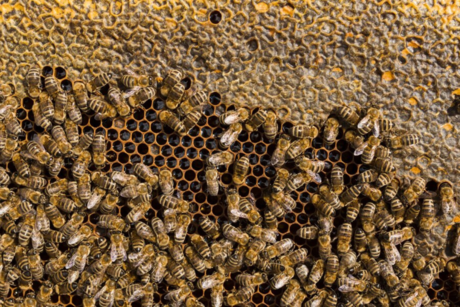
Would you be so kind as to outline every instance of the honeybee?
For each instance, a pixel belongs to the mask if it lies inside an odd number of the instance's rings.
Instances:
[[[232,124],[231,124],[229,128],[223,133],[219,141],[219,148],[224,149],[225,149],[233,145],[237,139],[243,128],[241,123],[237,122]]]
[[[168,72],[163,80],[160,91],[163,96],[168,96],[169,92],[174,85],[180,82],[183,78],[183,72],[179,70],[175,70],[173,69]]]
[[[306,172],[310,171],[314,173],[319,173],[324,170],[326,166],[326,162],[322,161],[319,161],[311,160],[304,156],[298,156],[295,160],[296,164],[302,171]]]
[[[164,169],[160,171],[159,176],[159,185],[163,193],[164,194],[169,195],[173,193],[174,185],[172,174],[169,170],[165,169]]]
[[[158,176],[154,174],[152,170],[147,166],[144,164],[139,163],[134,165],[134,174],[144,180],[150,185],[151,185],[153,189],[156,189],[158,185]]]
[[[292,127],[289,132],[292,137],[299,138],[308,138],[312,139],[316,137],[317,136],[319,132],[317,127],[316,126],[302,125],[295,125],[297,126]]]
[[[447,216],[451,214],[452,213],[456,214],[456,206],[454,202],[454,194],[452,186],[453,185],[449,182],[445,181],[440,184],[439,189],[439,193],[441,201],[441,208],[443,213]]]
[[[279,139],[277,143],[277,146],[272,156],[271,160],[271,164],[275,166],[280,166],[284,164],[285,163],[286,155],[287,150],[290,148],[291,144],[290,137],[286,134],[282,134]]]
[[[182,104],[178,107],[178,111],[181,116],[185,116],[187,114],[191,111],[197,108],[200,109],[206,105],[208,101],[208,97],[206,91],[196,91],[190,98],[181,103]]]
[[[308,138],[302,138],[304,139],[299,139],[291,143],[285,154],[285,159],[294,159],[305,152],[307,148],[311,146],[311,140]]]
[[[174,235],[174,239],[175,243],[180,244],[182,244],[185,240],[186,235],[187,233],[187,229],[191,222],[191,218],[190,215],[186,214],[182,214],[180,215],[179,215],[177,220],[178,222]]]
[[[182,101],[185,95],[185,87],[181,82],[174,84],[170,89],[167,96],[166,103],[167,108],[173,110],[177,108],[178,106]]]
[[[401,199],[405,204],[410,204],[414,202],[420,196],[425,192],[425,188],[426,182],[423,178],[419,177],[417,177],[412,183],[404,192]]]
[[[380,131],[380,123],[379,119],[381,118],[381,115],[379,110],[375,108],[369,108],[366,115],[361,119],[357,125],[358,131],[361,135],[365,135],[372,131],[374,136],[378,138]]]
[[[328,118],[324,126],[323,137],[324,137],[324,141],[326,145],[332,145],[336,140],[340,130],[340,125],[339,121],[335,118],[333,117],[329,117],[331,118]]]
[[[20,136],[24,135],[24,132],[19,122],[16,117],[15,113],[8,113],[5,117],[5,122],[4,120],[6,130],[9,134],[18,137],[16,136]]]
[[[221,124],[226,126],[229,125],[239,122],[243,122],[247,120],[249,118],[250,114],[250,110],[246,107],[241,107],[237,109],[237,110],[224,112],[224,113],[219,116],[219,120]]]
[[[300,237],[307,240],[313,240],[317,238],[318,234],[318,228],[315,226],[307,226],[297,230],[296,234]]]
[[[45,76],[45,88],[48,93],[51,97],[55,97],[58,93],[60,90],[59,85],[57,81],[52,74],[50,74]]]
[[[65,268],[69,270],[70,269],[68,277],[68,282],[71,283],[75,282],[78,278],[81,273],[84,269],[85,268],[90,251],[90,248],[86,245],[80,245],[77,250],[71,257],[68,261],[65,267]]]
[[[28,93],[31,98],[36,98],[39,96],[41,89],[40,69],[37,64],[32,64],[29,69],[27,73],[26,78],[28,89]]]
[[[394,173],[382,173],[380,174],[379,174],[375,184],[377,188],[381,188],[389,185],[392,181],[395,175]]]
[[[277,232],[273,230],[269,229],[262,228],[261,226],[257,225],[252,225],[248,227],[247,233],[250,235],[255,238],[258,238],[265,242],[274,244],[275,243],[276,243],[277,236]]]
[[[73,94],[77,105],[80,110],[85,113],[88,113],[89,109],[88,104],[88,98],[89,100],[88,93],[85,83],[81,81],[75,81],[73,84]]]
[[[247,253],[246,251],[245,257],[247,261],[248,265],[254,265],[254,264],[258,258],[260,253],[264,250],[266,246],[265,242],[259,239],[254,239],[249,243]]]
[[[233,179],[233,183],[236,185],[240,185],[244,183],[245,177],[247,174],[249,170],[249,158],[245,156],[242,156],[236,163],[234,168]]]
[[[357,125],[360,120],[360,118],[357,112],[351,108],[346,106],[342,106],[344,107],[337,108],[335,111],[336,114],[342,119],[351,126],[353,126]]]
[[[89,152],[88,151],[84,151],[77,159],[72,166],[72,173],[73,177],[77,180],[81,178],[86,171],[91,161],[91,156]]]
[[[307,259],[308,254],[308,250],[304,248],[301,248],[291,252],[287,255],[280,258],[280,263],[285,266],[291,266],[291,267],[299,263],[304,263]]]
[[[290,239],[284,239],[280,241],[279,241],[272,245],[267,247],[262,254],[265,258],[272,259],[275,257],[279,256],[286,253],[293,248],[294,244],[294,242]]]
[[[315,292],[316,290],[316,285],[321,279],[323,277],[325,265],[324,260],[320,259],[314,262],[307,280],[307,283],[304,287],[307,293],[311,294]]]
[[[391,149],[399,149],[403,147],[409,146],[416,145],[420,143],[420,139],[418,135],[414,134],[409,134],[407,135],[390,138],[388,144]]]
[[[217,169],[214,167],[207,167],[206,172],[206,176],[207,192],[212,196],[217,196],[219,191],[220,182],[219,181],[219,175]]]
[[[340,255],[341,254],[345,254],[349,250],[352,237],[352,225],[349,223],[343,223],[339,229],[338,234],[338,240],[337,249]]]
[[[82,123],[82,115],[80,110],[76,105],[75,99],[74,96],[70,95],[69,97],[68,95],[67,113],[70,120],[76,124],[79,125]]]
[[[68,141],[64,130],[61,126],[55,125],[52,129],[51,131],[53,139],[55,140],[60,150],[64,155],[68,153],[71,149],[72,147],[70,143]]]
[[[268,140],[273,140],[276,136],[278,132],[278,124],[277,122],[278,116],[275,110],[268,110],[267,113],[266,119],[262,126],[263,126],[264,133]]]
[[[186,135],[186,129],[184,124],[180,121],[178,117],[171,112],[167,110],[162,110],[158,116],[158,117],[161,123],[167,125],[177,133],[182,136]]]
[[[71,247],[79,244],[83,241],[89,238],[92,233],[92,228],[87,225],[83,225],[72,235],[71,235],[67,241],[67,245]],[[66,238],[62,233],[58,233],[63,236],[63,237],[64,242]]]
[[[241,245],[247,245],[250,239],[249,235],[243,232],[239,229],[229,224],[224,224],[222,228],[222,232],[224,236],[224,237],[231,241],[235,242]]]
[[[217,239],[220,235],[220,231],[218,226],[207,217],[200,217],[199,222],[200,225],[203,230],[209,237],[213,239]]]
[[[112,77],[112,74],[110,73],[102,73],[98,75],[97,75],[94,79],[86,84],[86,87],[88,91],[93,93],[103,87],[109,83]]]
[[[124,246],[123,239],[122,235],[118,233],[115,233],[111,235],[111,243],[110,256],[113,263],[119,259],[125,261],[127,260],[127,254],[126,250]]]
[[[152,230],[153,230],[156,236],[156,242],[159,248],[163,250],[167,248],[169,244],[169,237],[166,232],[166,230],[164,224],[162,220],[158,218],[153,218],[151,221]]]
[[[332,254],[327,257],[325,267],[324,283],[326,287],[331,287],[335,282],[336,281],[339,269],[339,259],[337,255],[333,254]]]
[[[185,213],[189,211],[189,206],[190,206],[188,202],[175,197],[171,195],[162,195],[159,200],[159,202],[164,208],[171,209],[175,209],[179,211],[180,212]]]
[[[377,147],[380,143],[380,139],[374,136],[370,136],[367,142],[365,142],[357,148],[355,150],[354,155],[357,156],[362,155],[361,160],[364,164],[370,164],[374,159],[375,154]]]
[[[105,151],[106,153],[106,146],[105,137],[103,133],[103,132],[95,134],[92,144],[93,156],[93,162],[96,167],[97,168],[101,168],[105,166],[106,162]]]
[[[54,97],[55,104],[54,115],[54,122],[59,125],[63,124],[66,118],[67,107],[68,101],[67,93],[64,91],[60,90]]]
[[[79,137],[78,126],[72,121],[66,121],[64,125],[65,126],[65,130],[68,142],[73,146],[76,146],[79,142]]]
[[[360,135],[354,130],[349,130],[345,132],[345,137],[344,137],[347,142],[351,147],[352,149],[356,149],[360,147],[364,142],[364,137]]]
[[[211,155],[207,157],[206,161],[208,166],[212,166],[217,167],[223,165],[227,166],[231,164],[233,161],[233,154],[229,152],[219,152]]]
[[[390,158],[376,158],[373,162],[372,164],[377,171],[381,173],[387,173],[394,172],[396,169]]]
[[[374,187],[367,183],[366,183],[362,185],[362,195],[366,196],[367,197],[372,201],[377,202],[382,196],[382,194],[380,190]]]
[[[193,109],[195,110],[192,110],[185,115],[185,117],[182,122],[185,127],[186,131],[190,131],[189,130],[197,125],[202,116],[202,111],[198,109]]]
[[[253,114],[245,124],[245,129],[250,132],[251,132],[257,129],[263,124],[264,124],[266,120],[268,115],[267,110],[261,109],[260,109],[255,113]]]
[[[358,279],[353,276],[354,275],[350,275],[347,277],[339,277],[338,280],[338,290],[342,292],[352,292],[356,291],[358,292],[362,292],[366,289],[368,285],[367,281]]]
[[[311,171],[306,171],[308,172],[303,172],[296,174],[294,174],[290,176],[286,185],[285,191],[290,192],[298,189],[304,185],[312,181],[318,183],[318,184],[322,182],[322,181],[321,177],[317,174]]]

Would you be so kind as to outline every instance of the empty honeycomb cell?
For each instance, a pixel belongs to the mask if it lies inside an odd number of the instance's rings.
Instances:
[[[250,133],[250,138],[251,142],[255,143],[259,142],[262,138],[262,134],[258,131],[255,131]]]
[[[219,118],[216,116],[210,116],[207,121],[209,126],[214,128],[218,126],[219,126]]]
[[[144,136],[144,141],[149,144],[153,143],[155,140],[155,135],[152,133],[146,133]]]
[[[53,73],[53,68],[49,66],[44,66],[42,70],[42,75],[46,77],[46,76],[53,75],[54,71]]]
[[[340,160],[340,152],[336,150],[329,152],[329,160],[332,162],[336,162]]]
[[[131,119],[127,121],[126,126],[128,130],[133,131],[137,129],[137,122],[133,119]]]
[[[23,130],[27,131],[31,131],[33,128],[33,124],[32,122],[28,120],[24,120],[22,123],[22,126]]]
[[[357,164],[362,164],[361,155],[358,156],[354,155],[353,158],[353,162]]]
[[[327,159],[328,158],[328,154],[326,150],[321,149],[316,152],[316,159],[323,161]]]
[[[205,138],[210,137],[212,133],[212,129],[210,127],[206,126],[201,129],[201,136]]]
[[[189,135],[193,137],[194,137],[198,136],[200,132],[200,128],[197,126],[193,127],[188,131],[188,133]]]
[[[161,123],[157,122],[153,122],[151,125],[151,129],[154,133],[158,133],[161,132],[163,127]]]
[[[120,141],[116,141],[113,143],[113,147],[112,147],[114,150],[119,152],[123,150],[123,143]]]
[[[168,140],[169,145],[172,146],[176,146],[180,143],[180,139],[177,135],[173,134],[171,135],[169,135]]]
[[[189,188],[189,183],[186,181],[179,181],[178,185],[177,186],[180,190],[185,191]]]
[[[117,130],[113,129],[109,129],[107,133],[107,136],[109,140],[116,140],[118,138],[118,134]]]
[[[271,159],[270,156],[266,155],[264,155],[260,157],[260,163],[264,166],[266,166],[270,164],[271,163]]]
[[[252,174],[256,176],[262,176],[264,172],[263,166],[262,168],[261,166],[257,165],[252,168]]]
[[[204,146],[204,142],[203,138],[199,137],[197,138],[195,138],[193,142],[194,146],[198,148],[202,148]]]
[[[210,154],[209,150],[205,149],[201,149],[203,150],[200,150],[199,155],[200,159],[205,160],[210,156]]]
[[[207,120],[205,116],[201,116],[197,123],[198,126],[202,126],[201,127],[206,125],[207,124]],[[205,128],[210,128],[208,127],[207,127]]]
[[[255,148],[256,153],[262,155],[260,154],[264,154],[266,151],[266,145],[261,143],[260,143],[256,145]]]
[[[166,164],[169,168],[173,168],[177,166],[177,160],[173,157],[171,157],[166,160]]]
[[[200,191],[201,187],[201,184],[200,183],[195,181],[196,182],[192,182],[190,185],[190,187],[191,191],[196,192]]]
[[[248,176],[245,181],[246,185],[247,185],[251,187],[256,185],[257,181],[256,177],[252,176]]]
[[[312,144],[313,148],[314,148],[318,149],[323,147],[323,140],[321,138],[317,137],[312,140]]]
[[[135,143],[139,143],[142,142],[143,138],[143,136],[141,132],[137,132],[137,131],[132,133],[132,139]]]
[[[170,156],[171,154],[172,156],[173,150],[169,145],[166,145],[161,148],[161,154],[166,157]]]
[[[240,186],[238,189],[239,195],[243,197],[247,197],[249,194],[249,188],[245,186]]]
[[[339,140],[336,145],[336,147],[339,151],[343,152],[343,151],[347,150],[348,146],[348,143],[344,140]]]
[[[164,166],[165,162],[165,159],[164,158],[160,156],[156,156],[155,159],[155,165],[159,167]]]
[[[241,149],[241,144],[238,142],[236,142],[232,144],[230,148],[231,150],[232,151],[236,153],[240,151]]]
[[[207,142],[206,143],[205,145],[207,149],[212,150],[213,150],[217,148],[217,141],[213,139],[209,139],[205,141]]]
[[[174,151],[174,156],[178,158],[180,158],[184,157],[185,153],[185,150],[183,148],[179,147],[177,148],[175,148]]]
[[[136,155],[132,155],[130,158],[131,163],[135,164],[136,163],[140,163],[141,161],[141,157],[139,155],[135,154]]]
[[[153,121],[157,119],[157,112],[153,110],[148,110],[146,113],[146,117],[147,121]]]
[[[22,100],[22,104],[23,108],[28,109],[26,110],[31,110],[34,103],[35,102],[31,99],[27,97]]]
[[[124,150],[125,148],[126,152],[131,153],[135,152],[136,148],[136,145],[134,143],[130,142],[129,142],[124,145]]]
[[[167,142],[167,135],[165,133],[161,133],[157,135],[156,139],[156,143],[161,146],[161,145],[165,145]]]
[[[73,88],[73,85],[71,81],[67,79],[63,80],[62,80],[60,84],[61,89],[67,92],[71,92]]]
[[[90,120],[90,125],[94,128],[99,127],[101,125],[101,121],[96,119],[95,117],[91,117]]]
[[[246,131],[243,130],[238,136],[238,139],[239,141],[244,143],[244,142],[248,141],[249,135]]]
[[[272,176],[273,178],[276,174],[276,170],[273,166],[269,166],[265,168],[265,175],[271,178]]]
[[[140,109],[137,109],[134,113],[133,115],[134,119],[139,120],[145,119],[144,118],[144,111]],[[134,129],[136,129],[135,127]]]
[[[198,151],[194,148],[190,148],[188,149],[187,150],[187,157],[191,159],[193,159],[197,157],[198,153]]]
[[[346,171],[349,175],[353,175],[357,173],[358,169],[357,165],[353,163],[352,163],[348,165]]]
[[[194,160],[192,163],[192,167],[194,171],[199,171],[203,169],[204,168],[204,164],[202,160]]]
[[[269,187],[270,183],[270,181],[266,178],[261,178],[259,179],[258,180],[258,186],[263,189],[265,189]]]
[[[342,160],[344,163],[348,163],[352,162],[353,158],[353,154],[352,153],[347,151],[348,152],[343,152],[342,155]]]
[[[153,105],[154,109],[158,111],[161,110],[163,110],[165,108],[165,104],[164,100],[163,100],[159,98],[158,98],[154,100]]]
[[[186,170],[184,169],[188,169],[190,166],[190,161],[188,159],[184,158],[185,159],[180,160],[179,165],[180,168]]]

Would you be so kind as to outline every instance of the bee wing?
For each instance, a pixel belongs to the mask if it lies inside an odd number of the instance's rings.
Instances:
[[[134,87],[129,89],[125,92],[122,95],[122,99],[126,99],[133,96],[134,95],[142,88],[140,86],[136,86]]]
[[[75,264],[75,262],[78,256],[77,252],[76,251],[68,261],[66,264],[65,268],[68,269],[72,268]]]
[[[312,181],[314,181],[314,182],[319,184],[322,183],[322,179],[320,175],[309,170],[309,171],[306,172],[312,177]]]
[[[143,297],[143,293],[142,289],[139,289],[135,290],[133,294],[129,297],[128,302],[131,303],[136,301]]]
[[[95,294],[94,299],[97,301],[102,294],[104,294],[107,288],[107,286],[105,285]]]
[[[123,70],[125,70],[126,74],[136,77],[138,76],[134,71],[127,67]]]
[[[43,236],[41,232],[35,228],[33,234],[31,238],[32,243],[32,247],[35,249],[38,249],[45,244],[45,241]]]
[[[355,291],[355,288],[351,286],[347,285],[343,285],[339,287],[338,290],[342,292],[350,292]]]
[[[364,151],[365,147],[366,148],[368,144],[368,142],[364,142],[364,143],[359,146],[359,147],[355,149],[354,154],[356,156],[362,155]]]
[[[374,123],[372,130],[373,134],[375,137],[379,137],[380,131],[380,124],[379,120],[375,120]]]
[[[364,125],[368,123],[370,119],[370,115],[369,114],[367,115],[362,119],[360,121],[357,126],[357,128],[361,129],[362,127],[363,129]]]

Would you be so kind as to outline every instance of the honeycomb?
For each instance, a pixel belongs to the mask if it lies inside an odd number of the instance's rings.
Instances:
[[[5,82],[13,80],[19,90],[22,86],[22,78],[31,63],[47,63],[68,68],[72,77],[91,78],[91,74],[110,71],[119,74],[126,65],[159,76],[169,67],[183,67],[194,81],[210,91],[219,91],[227,102],[255,105],[288,105],[292,110],[292,118],[316,122],[338,105],[356,103],[360,105],[377,104],[390,117],[400,122],[403,130],[415,129],[423,141],[421,145],[396,153],[400,175],[407,171],[436,179],[447,178],[458,187],[460,182],[460,150],[458,132],[459,114],[450,117],[449,108],[459,87],[457,42],[460,7],[455,1],[420,1],[416,0],[380,1],[349,0],[345,1],[299,1],[295,0],[211,1],[60,0],[56,1],[34,0],[7,0],[0,3],[0,28],[2,60],[0,78]]]
[[[142,163],[157,171],[167,168],[173,173],[175,189],[180,192],[181,197],[191,203],[192,222],[188,229],[186,244],[190,242],[190,235],[195,234],[205,235],[198,223],[200,216],[207,216],[220,224],[229,220],[224,203],[226,196],[223,189],[232,184],[233,165],[218,168],[222,185],[217,197],[206,194],[205,159],[213,153],[220,151],[218,147],[218,137],[226,128],[222,127],[217,116],[224,111],[233,110],[237,107],[222,96],[219,91],[209,92],[208,101],[210,106],[206,108],[197,126],[191,129],[187,136],[180,137],[170,128],[161,124],[158,120],[159,111],[166,109],[165,101],[158,97],[147,101],[129,117],[112,119],[98,120],[92,115],[83,114],[83,120],[79,128],[80,136],[89,132],[105,132],[108,164],[103,168],[102,172],[123,171],[132,175],[134,163]],[[250,169],[244,184],[237,188],[241,197],[253,196],[258,209],[263,210],[266,206],[262,198],[263,191],[268,188],[273,181],[276,171],[269,161],[276,147],[276,142],[267,140],[261,128],[250,133],[243,131],[236,142],[229,149],[235,157],[245,155],[249,157]],[[344,169],[344,185],[356,184],[357,176],[370,167],[361,163],[361,156],[354,156],[354,151],[344,139],[345,128],[342,128],[335,142],[331,145],[324,145],[321,135],[314,139],[305,154],[310,158],[328,162],[329,167],[319,174],[324,182],[335,164]],[[316,225],[315,207],[310,205],[312,195],[318,192],[318,185],[312,182],[289,194],[296,200],[297,207],[278,221],[279,239],[293,239],[297,247],[305,247],[313,257],[319,258],[317,246],[308,241],[297,236],[297,230],[307,225]],[[431,284],[428,293],[433,302],[447,300],[454,306],[460,303],[458,289],[447,272],[442,272]],[[42,128],[34,125],[34,118],[31,110],[35,101],[28,96],[20,100],[20,106],[17,110],[17,117],[26,133],[20,140],[32,140],[34,135],[43,132]],[[267,282],[257,287],[251,302],[256,306],[279,306],[284,288],[274,291]],[[73,84],[65,68],[45,66],[42,71],[52,71],[64,90],[71,91]],[[54,294],[51,299],[52,303],[58,303],[69,307],[82,305],[82,298],[77,295],[58,295]],[[103,234],[104,230],[96,227],[100,214],[96,212],[86,216],[84,223],[91,226],[95,234]],[[154,297],[155,303],[167,304],[164,295],[173,288],[161,283]],[[210,290],[195,290],[192,295],[197,298],[206,306],[210,306]],[[72,159],[66,158],[64,167],[57,177],[71,179]],[[162,208],[155,197],[151,208],[144,217],[149,219],[160,214]],[[236,288],[235,277],[237,273],[232,273],[224,284],[226,294]],[[279,124],[279,131],[286,133],[294,126],[296,122],[285,121]],[[341,210],[334,220],[335,228],[344,222],[346,210]],[[432,192],[439,190],[438,181],[433,180],[426,183],[426,190]],[[125,216],[131,210],[122,204],[118,208],[118,215]],[[24,296],[24,291],[12,288],[11,297],[20,298]],[[298,172],[293,161],[284,164],[290,172]],[[207,269],[204,274],[196,272],[198,278],[214,273],[214,269]],[[41,283],[34,280],[32,288],[37,292]],[[11,162],[7,164],[8,171],[15,172],[14,166]],[[109,90],[109,85],[101,89],[102,94]],[[69,249],[64,243],[59,247],[63,250]],[[48,176],[49,181],[53,182],[58,179]],[[252,115],[258,111],[257,107],[251,110]],[[135,302],[132,306],[140,306],[140,302]],[[338,234],[334,229],[332,236]],[[90,170],[95,171],[94,165]]]

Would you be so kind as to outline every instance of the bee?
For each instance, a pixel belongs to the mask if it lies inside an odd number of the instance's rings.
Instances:
[[[51,97],[55,97],[58,93],[60,90],[59,85],[57,81],[52,74],[48,74],[50,75],[45,76],[45,88],[47,92]]]
[[[241,107],[236,110],[232,111],[228,111],[220,115],[219,118],[220,123],[225,126],[231,125],[238,122],[244,122],[249,118],[250,114],[250,110],[246,107]]]
[[[313,240],[317,238],[318,234],[318,228],[315,226],[307,226],[297,230],[296,234],[300,237],[307,240]]]
[[[197,271],[201,273],[206,269],[205,264],[203,260],[200,256],[199,253],[192,247],[190,246],[185,249],[185,254],[188,259],[192,265],[195,269]]]
[[[174,235],[174,239],[175,243],[180,244],[182,244],[185,240],[186,235],[187,233],[187,229],[191,222],[191,218],[190,215],[186,214],[183,214],[179,215],[177,220],[178,224],[175,231]]]
[[[79,142],[79,137],[78,126],[72,121],[66,121],[64,125],[65,126],[65,130],[68,142],[72,145],[72,147],[76,146]]]
[[[390,173],[382,173],[380,174],[379,174],[375,182],[376,187],[379,188],[385,187],[389,185],[392,181],[395,175],[396,174]]]
[[[5,117],[5,127],[8,133],[14,136],[20,136],[24,135],[24,132],[19,122],[16,117],[15,113],[8,113]]]
[[[297,125],[293,127],[292,127],[289,132],[292,137],[297,138],[308,138],[312,139],[317,137],[318,133],[318,128],[315,126],[301,125]]]
[[[105,166],[106,162],[105,151],[106,153],[106,146],[105,137],[102,131],[101,133],[97,133],[94,137],[92,145],[93,155],[93,162],[96,167],[97,168],[101,168]]]
[[[279,256],[286,253],[291,250],[292,247],[293,249],[294,243],[291,239],[284,239],[280,241],[279,241],[272,245],[266,248],[262,254],[265,258],[272,259],[275,257]]]
[[[322,179],[319,175],[311,171],[306,171],[308,172],[303,172],[296,174],[294,174],[290,176],[286,185],[285,191],[290,192],[298,189],[304,185],[312,181],[317,183],[321,183]]]
[[[54,125],[51,131],[53,139],[55,140],[60,150],[64,155],[68,153],[71,150],[72,146],[68,141],[64,130],[61,126],[56,125]]]
[[[11,160],[14,153],[14,152],[18,146],[18,142],[15,139],[9,138],[6,141],[5,149],[0,152],[0,160],[3,164],[4,163]]]
[[[367,197],[372,201],[377,202],[382,196],[382,194],[380,190],[374,187],[367,183],[365,183],[364,185],[363,183],[362,194],[363,195]]]
[[[199,222],[200,225],[204,232],[212,239],[217,239],[220,235],[220,231],[218,226],[207,217],[200,217]]]
[[[36,98],[39,96],[41,89],[40,69],[37,64],[32,64],[34,65],[31,65],[26,75],[26,79],[28,88],[28,93],[31,98]]]
[[[59,125],[63,124],[66,118],[66,114],[68,107],[68,100],[67,93],[61,90],[57,94],[54,99],[55,101],[54,118],[54,122]]]
[[[182,102],[178,108],[178,111],[181,116],[184,116],[194,109],[200,109],[206,105],[208,101],[208,97],[206,92],[204,91],[196,91],[189,99]]]
[[[291,143],[285,154],[285,159],[290,160],[290,159],[294,159],[305,152],[307,148],[311,146],[311,140],[308,138],[302,138],[304,139],[299,139]]]
[[[395,219],[395,221],[397,224],[401,223],[404,219],[404,217],[406,209],[402,202],[397,198],[395,198],[391,201],[390,206],[391,204],[391,211]]]
[[[89,112],[88,101],[89,97],[88,96],[88,92],[85,83],[81,81],[75,81],[73,84],[73,93],[75,100],[76,103],[78,107],[82,112],[87,113]]]
[[[360,120],[360,118],[357,112],[351,108],[346,106],[342,106],[344,107],[337,108],[335,111],[336,114],[348,124],[351,126],[353,126],[357,125]]]
[[[373,165],[376,170],[380,173],[387,173],[394,172],[396,169],[393,163],[390,158],[377,158],[373,161]]]
[[[295,279],[291,279],[287,285],[286,289],[283,293],[281,297],[281,302],[280,306],[282,307],[286,307],[293,303],[296,296],[299,291],[301,291],[299,282]]]
[[[233,183],[236,185],[240,185],[244,183],[245,177],[247,174],[249,170],[249,158],[245,156],[242,156],[236,163],[234,168],[233,177]]]
[[[329,146],[333,144],[336,140],[340,130],[340,125],[339,121],[335,118],[333,117],[329,117],[331,118],[328,118],[324,126],[324,128],[323,135],[325,144]]]
[[[452,212],[455,213],[454,195],[452,183],[445,181],[440,184],[439,189],[439,193],[441,201],[441,207],[442,211],[446,216],[452,213]]]
[[[10,177],[7,172],[3,167],[0,167],[0,184],[5,185],[5,186],[10,184],[11,182]]]
[[[349,130],[345,132],[345,139],[352,149],[356,149],[363,145],[364,141],[364,137],[360,135],[354,130]]]
[[[212,166],[217,167],[223,165],[227,166],[231,164],[233,161],[233,154],[229,152],[218,152],[211,155],[206,158],[206,162],[208,166]]]
[[[177,133],[182,136],[186,135],[186,129],[184,124],[180,121],[178,117],[171,112],[167,110],[163,110],[165,111],[161,111],[158,117],[161,123],[167,125]]]
[[[339,269],[339,260],[338,256],[334,254],[330,254],[326,259],[325,268],[324,283],[326,287],[331,287],[335,282],[336,281]]]
[[[304,286],[304,290],[305,289],[307,293],[311,294],[315,292],[316,290],[316,285],[322,278],[324,274],[325,264],[323,260],[319,259],[314,262],[307,280],[307,285]]]
[[[173,193],[174,185],[172,174],[169,170],[165,169],[164,169],[160,171],[159,176],[159,185],[163,193],[164,194],[169,195]]]
[[[233,145],[236,141],[243,128],[241,123],[237,122],[232,124],[231,124],[229,128],[224,132],[219,140],[219,148],[224,149],[225,149]]]
[[[189,211],[189,204],[188,202],[175,197],[171,195],[161,195],[159,202],[164,208],[171,209],[175,209],[179,211],[180,212],[185,213]]]
[[[21,177],[28,178],[30,177],[30,171],[29,164],[23,159],[19,153],[15,153],[17,154],[13,154],[12,161],[18,173]]]
[[[38,303],[43,304],[47,304],[50,300],[51,296],[53,293],[53,285],[50,281],[46,281],[42,283],[38,292],[36,296]]]
[[[119,259],[126,261],[127,257],[127,253],[123,243],[123,239],[122,235],[118,233],[115,233],[111,235],[111,241],[110,256],[113,263]]]
[[[355,149],[354,154],[356,156],[362,155],[361,159],[362,163],[366,164],[370,164],[374,159],[376,150],[378,145],[380,144],[380,140],[376,137],[372,136],[370,136],[367,142],[365,142],[357,148]]]
[[[275,138],[278,133],[278,124],[277,122],[278,116],[275,110],[268,110],[267,113],[266,119],[262,126],[263,126],[264,133],[267,138],[267,139],[271,140],[275,139]]]
[[[67,109],[67,113],[70,120],[76,124],[79,125],[82,123],[82,115],[80,110],[76,105],[75,99],[74,96],[70,95],[69,97],[68,95]]]
[[[39,192],[29,188],[23,188],[19,189],[19,194],[21,198],[29,201],[34,204],[42,204],[46,203],[47,199],[46,196]],[[8,192],[7,196],[10,196],[10,193]]]
[[[285,266],[291,266],[291,267],[299,263],[304,263],[307,259],[308,254],[308,250],[304,248],[301,248],[291,252],[285,256],[280,257],[280,263]]]
[[[420,143],[420,138],[415,134],[409,134],[407,135],[390,138],[388,144],[391,149],[399,149],[403,147],[409,146],[416,145]]]
[[[336,215],[335,214],[335,209],[319,195],[318,194],[314,194],[311,200],[311,202],[316,209],[324,216],[328,217]]]
[[[39,104],[38,102],[37,107],[34,111],[34,115],[36,114],[40,116],[42,119],[42,121],[49,121],[49,122],[53,120],[55,116],[55,109],[49,95],[45,93],[41,93],[39,97]],[[46,128],[42,126],[41,124],[42,128]]]
[[[417,200],[417,199],[425,190],[425,181],[422,177],[417,177],[408,189],[404,191],[403,196],[402,194],[402,199],[406,204],[410,204]]]
[[[156,189],[158,185],[158,176],[154,174],[152,170],[147,166],[144,164],[139,163],[134,165],[134,174],[138,176],[140,178],[144,180],[154,189]]]
[[[261,226],[257,225],[252,225],[248,227],[247,232],[250,235],[255,238],[258,238],[265,242],[270,243],[276,243],[277,236],[277,232],[273,230],[262,228]]]
[[[340,255],[341,254],[345,254],[349,250],[352,237],[352,225],[349,223],[343,223],[339,229],[338,234],[338,238],[337,249]]]
[[[284,164],[286,158],[286,154],[291,145],[291,141],[289,136],[285,134],[282,134],[279,139],[275,150],[272,156],[271,160],[271,164],[275,166],[280,166]]]
[[[343,206],[341,202],[340,201],[339,197],[336,193],[332,192],[329,186],[330,185],[321,185],[319,189],[319,193],[328,204],[333,208],[337,210],[341,208]]]
[[[248,265],[254,265],[258,258],[260,253],[264,250],[266,246],[265,242],[259,239],[254,239],[249,243],[247,253],[246,251],[245,257],[247,261]]]
[[[235,281],[243,287],[256,286],[260,285],[268,281],[268,277],[266,274],[262,273],[256,273],[253,275],[247,273],[244,273],[240,274],[235,277]]]
[[[223,295],[223,291],[224,287],[223,284],[219,284],[211,288],[211,306],[214,307],[221,307],[223,304],[224,299]]]
[[[326,162],[322,161],[319,161],[311,160],[304,156],[298,156],[295,160],[296,164],[302,171],[306,172],[310,171],[314,173],[319,173],[325,169],[326,167]]]
[[[81,179],[81,178],[86,171],[91,161],[91,156],[89,152],[88,151],[84,151],[77,159],[72,166],[72,174],[75,180]]]
[[[113,86],[111,86],[107,94],[109,102],[115,107],[117,111],[120,116],[125,117],[129,115],[131,111],[130,107],[129,106],[126,102],[122,94],[118,88]],[[143,102],[138,101],[137,98],[131,97],[129,97],[130,101],[132,100],[133,104],[137,106]],[[136,93],[137,95],[140,91]],[[153,93],[155,93],[154,90]]]
[[[220,182],[219,181],[219,175],[217,169],[214,167],[207,167],[206,170],[206,176],[207,192],[212,196],[217,196],[219,191]]]
[[[182,101],[185,95],[185,87],[181,82],[174,84],[170,89],[167,96],[166,103],[167,108],[173,110],[177,108],[178,106]]]
[[[384,197],[386,201],[390,201],[394,198],[395,198],[399,191],[400,183],[399,179],[397,178],[393,178],[390,182],[385,188],[384,193]]]
[[[259,223],[263,220],[262,219],[259,213],[256,209],[252,201],[252,199],[242,198],[244,199],[240,199],[239,204],[239,208],[242,213],[246,214],[246,216],[248,220],[251,224],[261,224]]]
[[[261,109],[260,109],[255,113],[253,114],[245,124],[245,126],[244,126],[247,131],[251,132],[257,129],[264,124],[267,118],[268,114],[267,110]]]
[[[233,226],[229,224],[224,224],[222,228],[222,232],[224,237],[231,241],[235,242],[241,245],[247,245],[250,239],[249,235],[243,232],[238,228],[236,228]]]
[[[103,87],[109,83],[112,77],[112,74],[110,73],[101,73],[98,75],[92,80],[86,84],[86,87],[88,91],[92,93],[98,90]]]
[[[157,242],[157,244],[160,249],[165,249],[168,247],[169,243],[169,237],[166,232],[166,230],[164,224],[162,220],[158,218],[153,218],[151,221],[152,230],[153,230],[156,236]]]
[[[177,70],[171,69],[167,74],[163,80],[160,91],[162,95],[166,97],[173,86],[178,83],[183,79],[183,72],[179,70]]]
[[[18,243],[22,246],[27,246],[32,235],[34,227],[35,227],[35,216],[32,214],[27,214],[24,219],[23,223],[19,230],[18,237]]]
[[[369,108],[366,115],[359,121],[357,125],[358,131],[361,135],[365,135],[372,131],[374,136],[378,138],[380,131],[380,121],[381,115],[379,110],[375,108]]]

